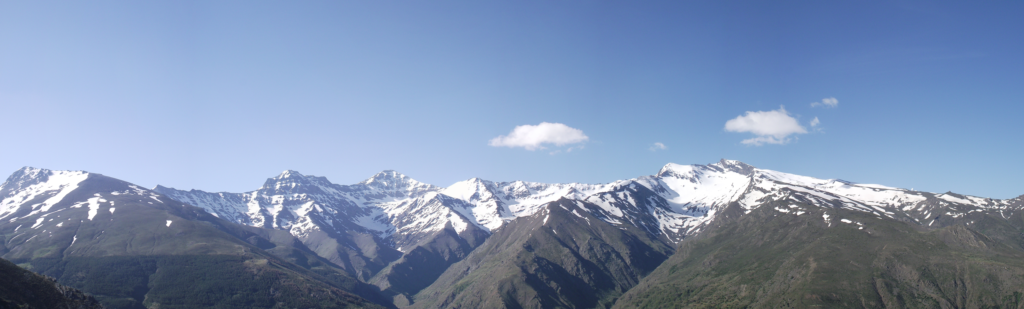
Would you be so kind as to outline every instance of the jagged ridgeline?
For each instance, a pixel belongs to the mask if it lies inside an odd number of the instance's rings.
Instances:
[[[444,188],[422,183],[393,171],[385,171],[354,185],[338,185],[324,178],[286,171],[253,191],[241,193],[186,191],[159,186],[149,190],[97,174],[24,168],[15,173],[0,188],[0,232],[4,237],[1,256],[91,294],[110,308],[264,307],[269,308],[399,307],[425,308],[792,307],[1020,307],[1024,293],[1022,257],[1024,250],[1022,198],[1001,200],[820,179],[755,168],[742,162],[724,160],[710,165],[667,165],[656,174],[605,184],[549,184],[526,182],[494,182],[473,178]]]
[[[13,174],[1,188],[3,219],[0,228],[4,241],[0,249],[4,258],[33,271],[55,278],[62,284],[79,289],[92,295],[108,308],[212,308],[219,307],[252,308],[379,307],[365,298],[373,298],[374,292],[362,298],[356,294],[374,291],[299,244],[291,235],[242,226],[219,219],[198,208],[186,205],[128,183],[101,175],[81,172],[51,171],[27,168]]]

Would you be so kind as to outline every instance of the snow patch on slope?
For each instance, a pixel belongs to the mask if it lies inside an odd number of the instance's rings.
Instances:
[[[81,171],[54,171],[25,167],[14,174],[22,176],[14,180],[14,176],[3,184],[0,189],[12,189],[11,195],[0,197],[0,219],[4,219],[14,213],[25,203],[36,199],[42,196],[49,196],[45,201],[30,206],[33,210],[22,218],[41,213],[49,212],[50,208],[60,202],[70,193],[78,188],[78,184],[88,178],[89,173]]]

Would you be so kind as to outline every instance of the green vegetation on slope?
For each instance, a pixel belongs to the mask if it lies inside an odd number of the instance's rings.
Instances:
[[[672,257],[620,299],[615,308],[793,308],[820,307],[828,308],[855,307],[918,308],[980,308],[985,307],[1022,308],[1024,302],[1024,253],[960,224],[929,231],[912,224],[876,217],[867,213],[802,205],[791,208],[789,203],[771,203],[742,216],[723,216],[719,226],[707,231],[700,239],[685,240]],[[786,208],[790,213],[778,212],[775,208]],[[727,211],[738,212],[737,205]]]
[[[226,255],[189,255],[185,256],[146,256],[70,257],[52,264],[44,273],[58,277],[59,281],[74,287],[89,291],[110,308],[316,308],[342,308],[372,305],[357,297],[319,281],[316,277],[304,276],[292,270],[280,260]],[[33,264],[44,265],[49,261],[33,260]]]
[[[78,290],[64,286],[55,282],[52,278],[48,278],[28,271],[4,259],[0,259],[0,309],[29,308],[67,308],[98,309],[103,308],[96,299]]]

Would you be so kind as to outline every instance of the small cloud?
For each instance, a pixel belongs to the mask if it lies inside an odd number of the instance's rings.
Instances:
[[[667,149],[667,148],[663,143],[657,142],[656,141],[649,149],[650,151],[654,151],[663,150]]]
[[[796,119],[790,116],[782,105],[779,110],[765,111],[747,111],[745,115],[739,116],[726,122],[725,126],[725,130],[731,132],[748,132],[757,135],[757,137],[748,139],[742,141],[743,144],[758,146],[766,144],[786,144],[791,140],[789,136],[795,134],[804,134],[808,133],[806,129],[798,123]]]
[[[829,98],[825,98],[820,102],[815,102],[811,103],[811,107],[815,107],[822,106],[832,108],[834,108],[838,106],[838,101],[835,97],[831,97]]]
[[[509,148],[521,147],[527,150],[532,151],[540,149],[546,149],[545,144],[551,144],[558,146],[581,143],[588,141],[590,139],[580,129],[573,128],[561,123],[551,123],[543,122],[537,125],[525,125],[517,126],[506,136],[499,136],[494,138],[489,141],[489,145],[495,147],[511,147]],[[550,154],[554,154],[561,151],[555,151]],[[573,149],[571,146],[568,151]],[[578,149],[582,149],[581,145]]]
[[[818,117],[816,117],[810,122],[810,126],[813,127],[817,127],[820,123],[820,119],[819,121]]]

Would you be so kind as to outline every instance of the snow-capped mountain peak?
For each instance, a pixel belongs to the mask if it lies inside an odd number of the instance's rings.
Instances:
[[[494,183],[477,178],[472,178],[468,180],[457,182],[441,190],[443,194],[469,202],[489,199],[494,197],[493,189]]]
[[[384,170],[358,184],[377,190],[400,191],[407,191],[419,193],[424,193],[430,191],[436,191],[441,188],[417,181],[405,175],[393,170]]]
[[[267,194],[283,194],[287,193],[296,194],[329,194],[328,192],[337,191],[336,185],[330,182],[327,178],[310,175],[305,175],[293,170],[286,170],[276,177],[268,178],[260,190]]]
[[[722,159],[720,162],[709,165],[707,165],[711,168],[720,168],[726,171],[739,174],[748,176],[755,172],[756,168],[752,166],[742,162],[734,160],[728,160]]]
[[[699,174],[712,172],[715,173],[733,173],[745,176],[749,176],[755,172],[756,168],[740,161],[723,159],[716,163],[705,165],[684,165],[673,163],[666,164],[656,175],[658,177],[672,177],[688,179],[692,179],[699,176]]]
[[[88,174],[88,172],[82,171],[55,171],[46,169],[30,167],[26,166],[16,171],[3,183],[3,187],[10,190],[14,190],[35,184],[46,182],[49,182],[51,177],[55,177],[54,182],[63,183],[71,179],[64,179],[73,175],[79,176]]]
[[[665,177],[688,178],[692,178],[694,174],[694,165],[682,165],[674,163],[668,163],[660,169],[658,173],[654,176],[659,177]]]
[[[294,171],[287,171],[269,180],[262,189],[233,197],[222,194],[204,195],[192,192],[162,192],[176,199],[205,208],[224,218],[235,218],[240,223],[277,228],[289,228],[295,233],[305,234],[312,230],[331,230],[356,229],[389,239],[399,247],[409,246],[418,233],[430,233],[454,225],[460,232],[470,225],[493,231],[514,219],[533,215],[547,204],[562,198],[587,202],[601,208],[593,210],[597,216],[613,224],[639,224],[652,233],[661,233],[673,242],[698,232],[722,210],[735,203],[748,212],[768,202],[784,199],[825,207],[839,207],[872,213],[880,216],[922,219],[944,203],[968,205],[972,207],[1003,207],[1008,202],[949,194],[938,195],[878,185],[858,184],[836,179],[821,179],[756,168],[743,162],[724,159],[708,165],[665,164],[655,175],[603,184],[550,184],[521,181],[497,182],[474,178],[458,182],[443,188],[420,182],[393,170],[385,170],[355,185],[336,185],[322,177],[306,176]]]
[[[76,189],[80,183],[89,177],[89,173],[82,171],[58,171],[29,167],[24,167],[11,175],[0,187],[0,218],[6,218],[17,212],[23,203],[31,203],[31,212],[23,216],[28,216],[47,211],[53,206],[62,201],[68,194]]]

